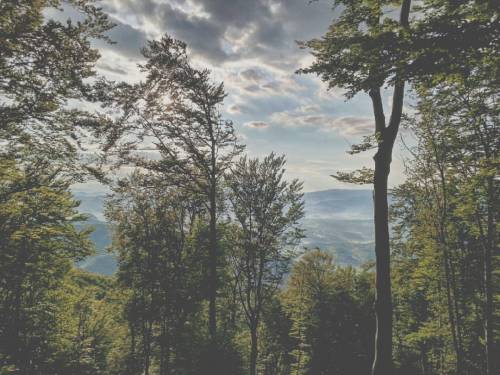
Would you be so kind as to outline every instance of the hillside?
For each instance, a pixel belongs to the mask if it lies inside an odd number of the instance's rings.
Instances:
[[[303,224],[306,231],[306,237],[303,242],[304,246],[311,248],[318,247],[325,250],[331,250],[335,255],[337,263],[357,266],[374,259],[373,248],[374,240],[372,194],[370,190],[348,190],[334,189],[323,191],[305,193],[305,217]]]
[[[332,252],[339,264],[358,266],[373,259],[373,243],[374,239],[373,222],[372,193],[368,190],[333,189],[322,191],[305,193],[305,217],[303,221],[306,236],[302,245],[310,249],[318,247]],[[116,271],[116,262],[114,256],[106,252],[106,247],[111,243],[111,235],[103,214],[103,203],[105,199],[105,194],[96,194],[80,192],[75,192],[76,198],[81,201],[80,210],[91,215],[86,224],[95,228],[92,238],[98,251],[97,255],[90,257],[79,264],[80,267],[92,272],[109,275]]]

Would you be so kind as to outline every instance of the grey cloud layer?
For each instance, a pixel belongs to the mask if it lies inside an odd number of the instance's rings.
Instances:
[[[119,26],[119,30],[112,32],[112,36],[119,44],[126,44],[123,52],[139,51],[148,35],[156,37],[167,31],[174,36],[187,42],[193,52],[215,63],[219,63],[244,59],[263,59],[267,64],[294,69],[301,54],[295,44],[295,39],[305,39],[322,34],[332,17],[329,2],[321,1],[310,4],[308,0],[172,0],[168,1],[152,0],[104,0],[103,5],[108,12],[122,23],[135,23],[134,27]]]

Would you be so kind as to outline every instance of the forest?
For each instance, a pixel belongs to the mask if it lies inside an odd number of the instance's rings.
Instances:
[[[296,45],[308,53],[308,64],[289,72],[293,75],[318,77],[326,90],[341,89],[347,103],[365,94],[371,115],[371,131],[345,151],[349,154],[373,154],[373,164],[360,169],[335,171],[330,180],[373,188],[374,260],[358,266],[340,264],[328,249],[303,247],[304,181],[287,175],[287,155],[275,152],[259,157],[249,152],[224,106],[231,94],[215,73],[192,59],[189,44],[169,34],[144,42],[138,81],[110,80],[95,69],[102,58],[98,45],[115,43],[109,33],[116,27],[99,0],[0,0],[0,375],[491,375],[500,374],[500,253],[499,238],[500,132],[499,77],[500,3],[488,0],[331,0],[331,21],[325,34]],[[95,253],[88,216],[81,213],[71,186],[95,180],[109,189],[104,212],[113,234],[108,251],[117,258],[118,271],[110,277],[79,269],[78,263]],[[404,181],[394,186],[388,183],[397,141],[405,148]]]

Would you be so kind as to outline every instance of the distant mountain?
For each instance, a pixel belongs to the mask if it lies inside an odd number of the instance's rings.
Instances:
[[[303,221],[306,237],[302,244],[309,248],[318,247],[322,249],[331,251],[339,264],[357,266],[374,259],[374,238],[372,192],[368,190],[333,189],[322,191],[305,193],[305,217]]]
[[[107,275],[111,275],[116,271],[117,267],[116,259],[114,255],[107,252],[106,249],[111,243],[111,232],[109,228],[109,224],[105,222],[103,208],[106,195],[98,193],[75,192],[74,197],[81,202],[79,208],[80,212],[88,214],[89,218],[86,222],[76,225],[80,229],[91,227],[95,230],[91,233],[91,238],[96,248],[96,255],[89,257],[78,264],[78,266],[91,272]]]
[[[72,192],[75,198],[80,201],[79,209],[81,212],[93,215],[96,218],[101,221],[105,221],[104,212],[104,204],[106,197],[106,193],[101,193],[95,192],[95,193],[76,191],[78,192]]]
[[[321,191],[305,193],[305,217],[302,223],[306,233],[302,245],[310,249],[318,247],[332,252],[339,264],[357,266],[374,259],[374,239],[372,193],[370,190],[333,189]],[[97,193],[75,192],[75,198],[81,201],[80,211],[91,215],[88,221],[80,226],[91,226],[96,228],[91,237],[96,246],[97,254],[79,263],[78,266],[92,272],[109,275],[114,273],[117,267],[115,257],[104,250],[111,244],[111,236],[108,224],[104,221],[103,206],[106,195]]]

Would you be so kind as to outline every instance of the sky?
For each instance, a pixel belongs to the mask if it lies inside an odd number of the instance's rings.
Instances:
[[[287,178],[298,178],[304,182],[304,191],[311,191],[355,187],[335,181],[330,175],[338,171],[347,171],[365,166],[372,167],[372,152],[354,156],[345,153],[351,146],[373,131],[371,104],[367,95],[361,94],[346,102],[341,89],[327,90],[326,85],[316,76],[295,74],[297,69],[307,66],[314,60],[308,51],[300,49],[295,41],[323,36],[335,15],[330,0],[311,1],[307,0],[102,0],[100,4],[116,25],[108,34],[117,44],[96,43],[102,55],[97,67],[99,72],[110,79],[134,82],[142,79],[136,64],[143,62],[140,51],[148,40],[159,38],[166,33],[187,43],[190,56],[196,66],[210,68],[214,81],[223,81],[228,95],[223,110],[224,115],[233,121],[243,143],[247,145],[246,152],[252,157],[261,157],[273,151],[287,156]],[[400,146],[396,145],[390,180],[392,186],[403,182],[403,165]],[[100,190],[95,183],[77,186],[77,190]],[[390,92],[385,92],[386,110],[390,110]]]

